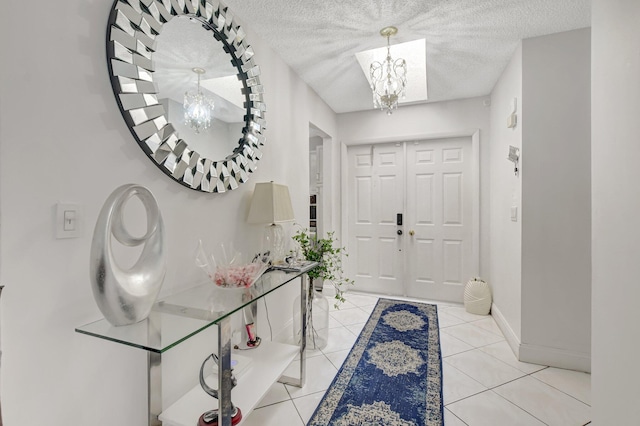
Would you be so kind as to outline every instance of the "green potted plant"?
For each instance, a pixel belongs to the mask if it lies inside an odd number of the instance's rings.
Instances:
[[[305,260],[318,262],[319,265],[308,273],[311,288],[314,284],[314,280],[320,279],[326,282],[330,282],[335,287],[335,302],[334,306],[338,308],[339,304],[345,301],[344,294],[347,286],[354,283],[354,281],[345,276],[342,267],[342,256],[349,256],[345,248],[338,245],[338,241],[335,237],[335,232],[328,232],[325,238],[318,238],[316,234],[305,229],[297,232],[292,238],[298,243],[301,255]]]
[[[294,303],[294,339],[299,342],[302,337],[299,318],[302,309],[306,309],[306,340],[310,349],[323,349],[328,343],[329,306],[326,298],[322,296],[321,289],[315,287],[316,281],[330,282],[335,288],[335,298],[334,305],[337,309],[340,303],[345,301],[344,297],[345,287],[354,281],[344,276],[342,266],[342,257],[347,255],[344,247],[339,246],[333,232],[329,232],[325,238],[318,238],[316,234],[305,229],[297,232],[292,238],[297,243],[299,250],[295,250],[298,257],[304,258],[304,260],[318,262],[318,266],[308,272],[309,282],[305,308],[303,308],[299,296]]]

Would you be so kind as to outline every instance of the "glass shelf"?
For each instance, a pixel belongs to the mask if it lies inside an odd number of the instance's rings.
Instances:
[[[253,302],[278,289],[314,268],[318,263],[308,263],[296,270],[271,270],[263,274],[250,289],[228,289],[217,287],[212,283],[208,282],[167,297],[157,302],[148,318],[136,324],[115,327],[103,319],[75,328],[77,332],[157,353],[162,353],[233,314]]]

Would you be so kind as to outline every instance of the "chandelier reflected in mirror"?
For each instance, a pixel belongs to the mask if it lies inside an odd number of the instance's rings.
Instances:
[[[185,124],[191,127],[194,131],[197,134],[204,130],[208,129],[211,125],[211,121],[213,116],[214,104],[213,100],[202,93],[200,86],[201,75],[207,72],[202,68],[195,67],[191,70],[197,75],[197,88],[196,92],[190,91],[185,92],[183,105],[184,111],[184,116]]]
[[[407,67],[405,59],[400,58],[393,60],[390,53],[390,37],[398,32],[397,27],[389,26],[380,30],[380,34],[387,39],[387,54],[386,59],[382,62],[376,61],[370,64],[370,76],[374,107],[386,111],[387,115],[391,115],[393,110],[397,108],[398,104],[398,100],[405,97]]]

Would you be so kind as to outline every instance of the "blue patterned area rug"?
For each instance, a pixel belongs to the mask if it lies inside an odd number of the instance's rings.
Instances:
[[[332,425],[339,426],[365,425],[370,426],[422,426],[443,425],[442,366],[436,305],[385,299],[380,299],[352,349],[310,420],[308,426]]]

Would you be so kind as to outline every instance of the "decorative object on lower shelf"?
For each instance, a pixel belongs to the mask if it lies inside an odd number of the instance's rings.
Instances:
[[[231,368],[236,379],[240,379],[247,371],[251,369],[253,362],[253,358],[246,356],[240,355],[235,352],[232,352],[231,359]],[[216,363],[215,367],[210,370],[213,378],[218,379],[218,369]]]
[[[479,315],[485,315],[489,314],[491,308],[492,300],[491,290],[488,284],[483,280],[477,277],[468,281],[464,290],[464,305],[467,312]]]
[[[205,365],[210,358],[214,360],[217,364],[218,358],[216,354],[210,354],[203,362],[200,369],[199,377],[199,381],[202,388],[207,394],[217,399],[218,399],[218,390],[212,388],[206,384],[204,375]],[[219,409],[214,409],[205,412],[200,417],[198,421],[198,426],[219,426]],[[231,425],[237,425],[242,419],[242,411],[231,402]],[[232,372],[231,377],[231,388],[235,387],[237,384],[237,380]]]
[[[90,257],[90,277],[94,298],[105,319],[114,326],[122,326],[136,323],[148,317],[162,285],[166,271],[165,237],[163,221],[157,202],[151,192],[145,187],[135,184],[128,184],[119,187],[107,198],[99,214],[94,231]],[[147,231],[142,237],[133,237],[123,223],[123,212],[128,200],[134,196],[138,197],[145,208]],[[123,268],[118,265],[113,252],[112,243],[113,238],[125,246],[131,247],[144,246],[135,264],[129,268]]]

